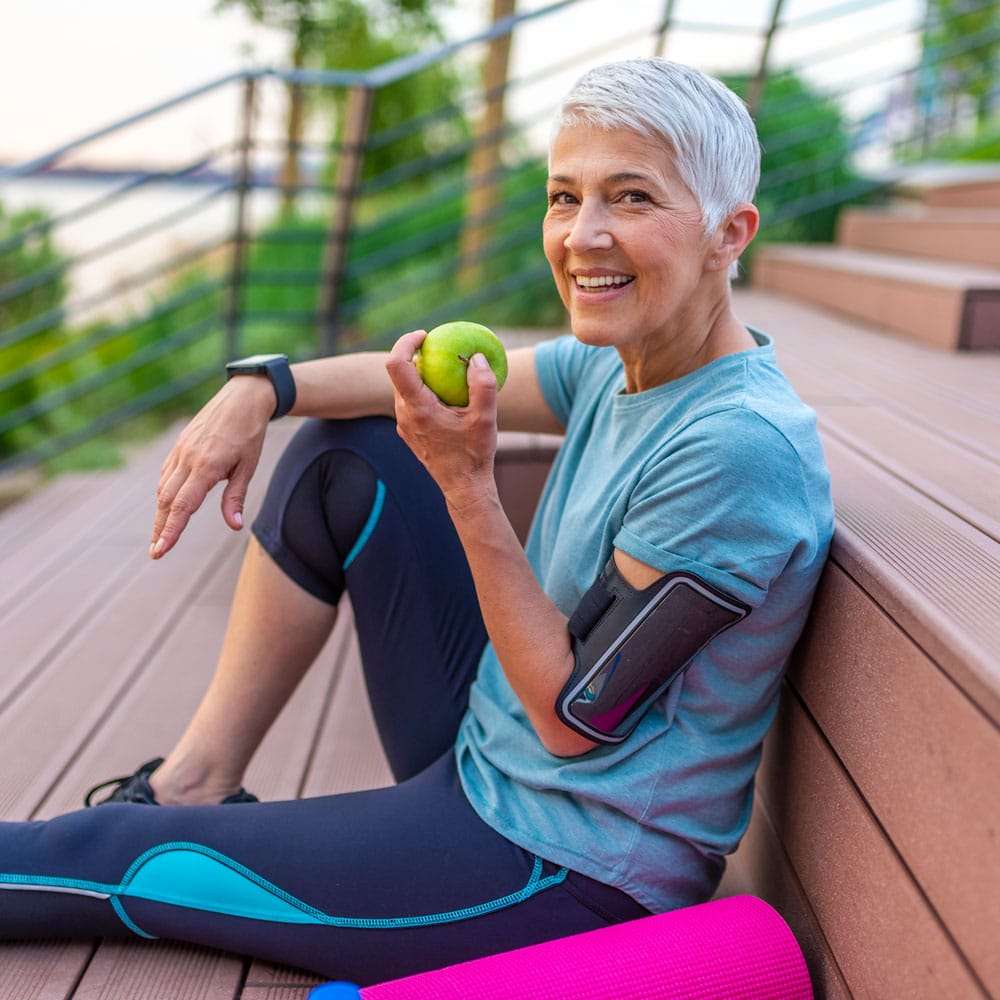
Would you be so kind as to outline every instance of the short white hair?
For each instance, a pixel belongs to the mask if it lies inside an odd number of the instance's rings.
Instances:
[[[552,127],[552,140],[565,126],[582,125],[608,130],[626,129],[663,142],[677,172],[700,204],[706,237],[712,234],[740,204],[753,201],[759,184],[761,151],[755,125],[744,102],[720,81],[692,67],[664,59],[650,58],[613,62],[593,68],[577,81],[557,110]]]

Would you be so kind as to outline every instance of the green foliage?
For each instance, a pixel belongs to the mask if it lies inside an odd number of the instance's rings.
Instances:
[[[541,249],[541,221],[545,206],[544,183],[546,172],[544,161],[529,160],[506,169],[501,180],[500,207],[493,225],[485,260],[465,278],[460,272],[460,240],[465,208],[464,177],[456,171],[437,175],[432,190],[397,192],[395,210],[383,214],[379,222],[361,232],[351,251],[348,270],[351,282],[343,313],[354,320],[355,333],[365,338],[378,337],[384,343],[402,331],[458,318],[468,319],[494,326],[545,326],[563,323],[563,313]]]
[[[834,102],[817,91],[792,72],[782,72],[771,76],[767,81],[755,119],[763,151],[761,182],[757,200],[761,215],[761,230],[743,263],[751,265],[753,246],[776,241],[822,242],[833,240],[838,212],[846,200],[853,200],[858,188],[858,179],[850,164],[850,141],[841,113]],[[726,81],[739,95],[746,96],[749,86],[749,77],[734,77]]]
[[[1000,73],[1000,7],[995,0],[928,0],[928,27],[923,37],[924,62],[934,75],[939,89],[949,96],[968,95],[975,103],[977,127],[982,128],[987,125],[991,95],[996,90]]]
[[[463,80],[446,63],[438,63],[378,89],[373,104],[364,171],[365,178],[376,178],[388,171],[429,156],[438,156],[450,150],[461,150],[469,135],[468,123],[459,103]],[[400,24],[400,19],[379,18],[371,5],[352,0],[336,0],[322,47],[322,58],[325,68],[364,71],[416,53],[430,43],[438,40],[439,30],[424,5],[418,6]],[[335,108],[335,135],[341,133],[346,93],[339,91],[327,96]]]
[[[314,356],[317,348],[318,297],[328,220],[298,213],[284,215],[258,233],[251,244],[244,282],[240,354],[282,352],[292,357]]]
[[[940,141],[924,153],[920,158],[935,161],[1000,161],[1000,120],[994,124],[986,127],[971,136],[950,137]]]
[[[541,220],[544,209],[545,162],[532,159],[507,169],[502,182],[501,206],[479,283],[462,283],[457,278],[459,247],[465,207],[465,177],[460,169],[436,172],[432,181],[408,184],[364,198],[348,254],[347,272],[339,302],[341,347],[386,346],[401,332],[456,318],[472,319],[492,326],[554,326],[565,320],[541,247]],[[316,299],[326,234],[325,220],[299,215],[282,219],[259,234],[252,251],[245,295],[247,350],[280,350],[303,355],[316,352]]]
[[[57,318],[47,322],[43,317],[52,312],[58,317],[66,292],[62,259],[51,239],[45,214],[39,209],[27,209],[11,214],[0,204],[0,336],[7,345],[0,347],[0,376],[7,387],[0,390],[0,415],[9,415],[34,402],[39,393],[41,381],[39,376],[30,374],[36,365],[63,342],[64,334]],[[36,419],[16,428],[0,432],[0,458],[38,440],[47,433],[47,421]]]
[[[8,419],[12,426],[0,427],[0,460],[23,451],[50,448],[55,442],[82,439],[95,420],[143,413],[142,399],[181,381],[172,399],[156,407],[161,422],[167,415],[187,411],[204,401],[204,392],[191,385],[190,374],[210,365],[217,381],[223,357],[219,319],[222,301],[220,280],[203,266],[190,266],[167,280],[159,295],[152,297],[146,309],[125,317],[70,326],[63,315],[69,261],[53,245],[48,217],[38,209],[7,215],[0,206],[0,342],[7,345],[0,348],[0,420]],[[135,425],[127,432],[109,431],[49,463],[53,469],[104,467],[119,460],[119,442],[134,434]]]

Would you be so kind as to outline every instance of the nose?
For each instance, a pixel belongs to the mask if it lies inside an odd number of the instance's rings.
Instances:
[[[580,206],[564,239],[564,245],[569,252],[580,253],[592,250],[606,250],[611,249],[613,242],[606,215],[601,206],[592,202],[584,201]]]

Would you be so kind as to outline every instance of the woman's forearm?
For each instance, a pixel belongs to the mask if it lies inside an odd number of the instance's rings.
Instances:
[[[468,559],[487,631],[505,675],[522,704],[542,744],[556,756],[574,756],[593,748],[596,744],[572,731],[559,718],[555,710],[556,700],[572,671],[573,657],[566,617],[542,590],[494,491],[484,490],[445,497]]]
[[[341,419],[380,415],[391,416],[394,410],[392,387],[385,368],[386,352],[359,352],[299,363],[291,367],[296,387],[296,402],[291,412],[295,416]]]

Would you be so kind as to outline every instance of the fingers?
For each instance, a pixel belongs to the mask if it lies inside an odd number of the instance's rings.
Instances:
[[[163,481],[158,491],[153,533],[149,553],[151,558],[159,559],[175,545],[191,517],[200,507],[206,495],[215,483],[207,477],[199,477],[179,466]]]
[[[481,354],[475,354],[470,360],[467,375],[467,381],[469,389],[469,409],[478,412],[495,412],[498,389],[497,379],[485,356]]]
[[[413,362],[414,357],[426,335],[425,331],[419,330],[405,334],[397,340],[392,348],[386,361],[386,369],[397,395],[397,402],[399,397],[410,398],[426,390]]]

